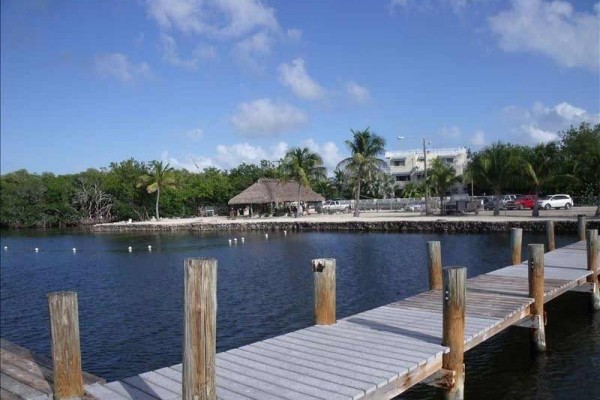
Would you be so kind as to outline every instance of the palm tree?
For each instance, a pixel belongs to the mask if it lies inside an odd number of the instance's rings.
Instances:
[[[323,161],[321,157],[318,153],[312,151],[306,147],[302,148],[297,147],[289,150],[284,157],[281,165],[281,169],[284,175],[288,179],[293,180],[298,182],[298,205],[296,215],[297,217],[301,198],[301,189],[303,186],[308,187],[313,183],[326,178],[326,170],[323,166]]]
[[[148,193],[157,193],[156,202],[156,219],[159,220],[159,205],[161,190],[164,188],[175,188],[176,184],[174,170],[169,164],[163,165],[163,161],[152,161],[150,164],[152,168],[149,174],[141,176],[138,182],[137,187],[145,186]]]
[[[435,158],[432,163],[431,168],[428,173],[428,182],[433,188],[435,193],[439,196],[440,200],[441,213],[444,214],[444,205],[443,200],[444,196],[454,183],[458,181],[453,167],[445,163],[439,158]]]
[[[371,181],[379,172],[387,167],[386,161],[376,157],[384,153],[385,140],[381,137],[371,132],[368,128],[362,131],[357,131],[351,130],[353,137],[353,141],[345,140],[346,145],[351,152],[351,156],[341,161],[336,168],[344,171],[353,181],[356,204],[354,210],[354,216],[358,217],[360,213],[359,208],[359,204],[361,188],[361,181]]]
[[[517,177],[519,172],[518,165],[522,162],[515,147],[508,144],[497,142],[475,154],[471,163],[468,168],[471,175],[476,182],[482,183],[482,186],[489,186],[492,190],[495,196],[500,196],[503,190],[513,182]],[[498,217],[500,203],[497,197],[494,211],[494,215]]]
[[[418,185],[414,183],[410,182],[404,186],[402,193],[403,198],[420,198],[424,196],[424,186],[422,185]]]
[[[542,187],[558,182],[572,182],[577,180],[572,174],[557,174],[561,164],[561,153],[558,145],[554,142],[550,142],[546,144],[540,144],[531,149],[527,149],[527,155],[523,161],[524,169],[534,188],[536,199],[538,198]],[[539,208],[536,200],[532,213],[533,217],[539,217]]]
[[[336,169],[335,168],[333,177],[330,178],[330,184],[337,192],[337,197],[340,198],[342,197],[342,193],[346,190],[347,180],[343,170]]]

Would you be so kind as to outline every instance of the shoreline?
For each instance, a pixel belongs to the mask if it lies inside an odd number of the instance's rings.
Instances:
[[[92,225],[91,231],[101,233],[150,232],[195,231],[329,231],[398,232],[440,232],[473,233],[506,231],[512,228],[521,228],[525,231],[545,232],[547,221],[554,221],[555,232],[577,232],[577,215],[586,215],[588,229],[600,229],[600,218],[594,217],[595,207],[582,207],[570,210],[554,210],[542,212],[540,217],[530,217],[531,211],[525,211],[526,215],[521,211],[506,212],[494,217],[490,212],[483,212],[478,215],[452,216],[423,216],[418,213],[381,212],[363,212],[357,219],[350,214],[334,214],[330,215],[318,214],[300,217],[240,218],[231,221],[225,217],[204,217],[181,219],[162,219],[156,222],[147,221],[130,223],[122,222]]]

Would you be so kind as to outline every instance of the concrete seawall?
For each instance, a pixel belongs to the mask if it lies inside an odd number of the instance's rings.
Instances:
[[[411,220],[367,221],[363,220],[334,222],[330,221],[249,221],[236,222],[230,221],[222,223],[216,222],[200,223],[202,222],[169,224],[156,223],[110,224],[95,225],[91,230],[95,232],[120,232],[195,231],[276,231],[280,230],[299,231],[332,231],[397,232],[443,232],[470,233],[493,232],[505,232],[513,228],[521,228],[525,231],[536,232],[545,232],[546,220],[506,220],[494,221],[473,219],[469,220],[456,220],[440,218],[435,220]],[[577,221],[571,220],[554,220],[555,232],[577,232]],[[600,220],[596,219],[587,221],[587,229],[600,229]]]

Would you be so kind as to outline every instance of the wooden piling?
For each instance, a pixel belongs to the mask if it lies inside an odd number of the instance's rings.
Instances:
[[[600,293],[598,273],[599,271],[599,261],[598,257],[599,247],[598,230],[589,229],[586,234],[587,248],[587,268],[593,273],[587,277],[587,281],[592,284],[591,302],[593,310],[600,310]]]
[[[336,323],[336,259],[315,259],[311,261],[314,278],[314,316],[315,324],[320,325],[330,325]]]
[[[216,369],[215,365],[216,347],[216,322],[217,302],[216,295],[217,273],[217,259],[185,259],[184,264],[184,319],[183,342],[183,367],[182,396],[183,400],[216,400]]]
[[[522,241],[522,228],[512,228],[511,231],[511,264],[516,265],[521,263]]]
[[[450,352],[443,355],[442,366],[443,370],[455,371],[455,377],[454,384],[445,390],[445,399],[462,400],[464,397],[464,382],[465,378],[464,365],[464,340],[465,318],[466,294],[466,283],[467,269],[464,267],[450,267],[443,269],[443,334],[442,345],[449,347]]]
[[[546,346],[544,320],[544,244],[529,244],[528,272],[529,292],[529,297],[534,299],[534,303],[530,305],[530,313],[537,322],[532,330],[532,340],[535,347],[538,351],[546,351]]]
[[[442,289],[443,285],[442,272],[441,245],[439,241],[428,241],[427,244],[428,261],[429,281],[429,290],[438,289]]]
[[[579,215],[577,216],[578,224],[578,240],[581,241],[586,240],[586,216],[584,215]]]
[[[63,399],[80,397],[84,395],[82,372],[78,314],[77,292],[60,291],[47,294],[48,301],[52,344],[52,352],[54,380],[54,399]]]
[[[554,222],[552,221],[546,221],[546,226],[547,246],[547,251],[551,251],[555,250],[555,241],[554,226]]]

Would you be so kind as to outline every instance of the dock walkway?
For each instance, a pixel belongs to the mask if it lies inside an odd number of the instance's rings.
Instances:
[[[218,398],[223,400],[236,399],[268,400],[273,399],[390,399],[441,370],[443,354],[450,350],[442,345],[442,290],[431,290],[402,300],[339,320],[335,324],[314,326],[217,354],[216,359],[216,385]],[[466,300],[465,351],[474,347],[510,326],[529,320],[530,306],[534,301],[529,295],[527,262],[468,279]],[[142,400],[163,399],[182,399],[182,363],[113,382],[87,384],[85,388],[87,393],[101,400],[138,399]],[[544,281],[544,303],[585,283],[588,276],[586,245],[584,240],[545,254]]]
[[[7,400],[27,399],[44,400],[53,398],[53,373],[52,360],[38,355],[7,340],[0,338],[0,399]],[[104,380],[88,373],[83,373],[83,380],[85,384],[105,383]],[[94,397],[89,396],[90,400]]]

